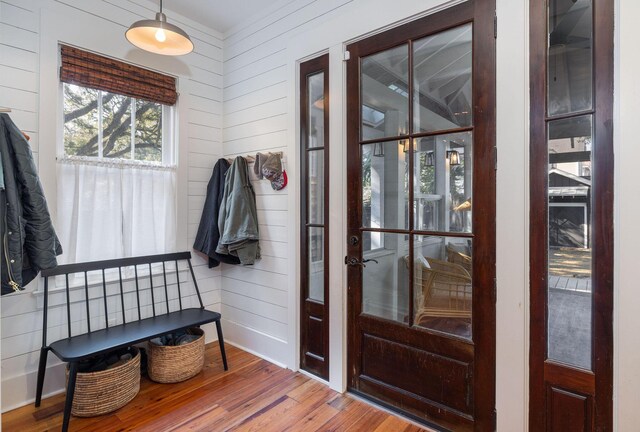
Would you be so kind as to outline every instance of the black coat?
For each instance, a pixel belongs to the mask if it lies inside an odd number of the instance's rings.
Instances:
[[[229,168],[229,164],[226,159],[219,159],[215,165],[213,170],[212,175],[207,187],[207,194],[202,215],[193,248],[203,253],[209,257],[209,268],[216,267],[222,262],[230,264],[239,264],[240,262],[237,257],[229,255],[222,255],[215,252],[220,238],[220,234],[218,226],[218,216],[223,196],[225,176]]]
[[[36,167],[30,147],[26,139],[7,114],[2,113],[0,117],[0,157],[2,166],[1,170],[4,182],[4,189],[0,188],[0,232],[3,242],[1,250],[1,286],[3,295],[20,290],[37,276],[39,270],[57,267],[56,256],[63,252],[57,237],[50,217],[42,186],[39,180]]]

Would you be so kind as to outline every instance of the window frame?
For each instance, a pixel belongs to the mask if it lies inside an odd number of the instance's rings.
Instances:
[[[137,166],[160,167],[175,167],[177,163],[177,154],[176,117],[177,111],[176,107],[157,103],[162,109],[162,130],[161,134],[162,146],[162,161],[158,162],[135,159],[135,114],[137,98],[119,94],[112,93],[129,98],[131,105],[131,155],[130,159],[103,157],[103,109],[102,102],[103,94],[108,92],[96,89],[98,97],[97,105],[98,113],[98,156],[80,156],[66,154],[64,141],[65,135],[65,123],[64,119],[65,103],[64,85],[74,85],[78,87],[87,88],[76,84],[71,84],[59,81],[58,96],[60,113],[58,126],[59,134],[57,141],[57,159],[81,159],[89,162],[118,164],[122,165],[133,164]]]

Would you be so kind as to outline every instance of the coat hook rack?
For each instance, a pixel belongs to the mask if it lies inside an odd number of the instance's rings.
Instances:
[[[0,108],[0,113],[8,113],[12,112],[11,108],[1,107]]]
[[[248,162],[255,162],[255,155],[252,155],[248,154],[243,156],[247,161]],[[284,152],[266,152],[268,153],[280,156],[281,158],[284,157]],[[236,158],[234,157],[232,158],[227,158],[227,161],[230,163]]]

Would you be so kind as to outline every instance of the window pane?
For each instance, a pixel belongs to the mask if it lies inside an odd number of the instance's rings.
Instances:
[[[473,176],[472,157],[472,132],[465,132],[415,139],[414,144],[415,153],[414,162],[414,226],[416,230],[454,232],[471,232],[472,226],[472,180]]]
[[[70,84],[63,84],[64,98],[64,143],[65,155],[72,156],[98,156],[98,91]]]
[[[324,224],[324,183],[325,179],[324,172],[324,150],[317,151],[308,151],[308,171],[307,175],[308,179],[308,223],[317,224]]]
[[[163,129],[162,120],[162,105],[147,101],[136,99],[135,136],[135,159],[143,161],[162,163],[162,145],[163,141],[162,136]]]
[[[409,147],[404,145],[408,140],[363,145],[361,158],[362,168],[362,183],[363,227],[374,228],[408,229],[408,185],[407,154],[403,151]]]
[[[472,126],[472,24],[467,24],[462,26],[421,39],[414,42],[414,130],[422,132],[444,130]]]
[[[414,325],[469,339],[471,339],[472,327],[472,244],[470,239],[462,238],[451,238],[428,236],[414,236]]]
[[[324,228],[314,227],[308,228],[308,255],[309,259],[308,268],[308,281],[309,287],[308,298],[320,302],[324,302]]]
[[[408,67],[408,45],[403,45],[398,47],[391,49],[363,58],[361,65],[361,79],[362,87],[361,91],[362,117],[362,139],[366,140],[408,134],[408,106],[409,102]]]
[[[307,143],[308,147],[324,147],[324,73],[319,73],[308,77],[307,85],[308,91],[308,111],[309,115],[308,124],[308,138]]]
[[[591,337],[592,293],[591,269],[592,265],[591,244],[591,202],[592,178],[591,173],[592,151],[592,116],[583,116],[575,118],[553,121],[548,124],[549,176],[549,236],[548,351],[548,358],[563,363],[587,369],[591,369]]]
[[[363,259],[371,259],[376,261],[369,261],[363,269],[362,308],[363,313],[403,323],[408,323],[409,273],[405,258],[408,254],[408,243],[407,236],[401,234],[375,233],[383,236],[384,249],[363,253]]]
[[[593,33],[592,0],[575,1],[557,0],[551,0],[549,4],[549,19],[548,82],[548,112],[550,116],[586,110],[592,108],[592,84],[593,68],[592,55]]]
[[[131,159],[131,98],[126,96],[106,92],[102,92],[103,152],[104,157],[112,158]]]

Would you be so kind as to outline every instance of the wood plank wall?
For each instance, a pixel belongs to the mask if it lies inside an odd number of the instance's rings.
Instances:
[[[276,3],[267,13],[227,32],[224,45],[224,98],[223,148],[226,157],[272,151],[283,151],[288,159],[293,155],[286,155],[290,132],[288,128],[288,94],[292,77],[287,74],[286,44],[298,34],[320,26],[322,22],[339,14],[353,0],[290,0]],[[222,312],[228,337],[240,345],[279,363],[288,365],[290,349],[289,328],[298,324],[289,321],[288,298],[294,295],[299,285],[289,286],[289,265],[288,246],[293,239],[288,238],[289,209],[288,196],[299,179],[289,176],[289,186],[281,191],[273,191],[268,181],[252,181],[256,193],[262,252],[262,258],[255,266],[246,268],[224,266],[222,277]]]
[[[31,136],[31,144],[37,163],[39,146],[42,140],[38,132],[39,100],[39,48],[41,9],[52,10],[102,25],[113,25],[114,43],[126,44],[123,32],[133,21],[154,16],[156,3],[130,0],[0,0],[0,106],[12,108],[11,118],[17,125]],[[188,142],[179,145],[188,145],[188,169],[183,171],[188,177],[188,220],[178,220],[179,224],[188,224],[186,244],[190,247],[193,243],[203,205],[206,188],[214,163],[222,154],[222,123],[223,39],[220,33],[167,11],[170,20],[188,32],[194,41],[196,51],[182,58],[188,66],[188,74],[178,78],[188,80]],[[39,348],[41,341],[42,295],[32,294],[36,284],[32,284],[26,292],[3,297],[1,302],[2,332],[2,412],[33,400]],[[208,269],[203,259],[194,257],[195,273],[207,307],[219,311],[221,307],[220,303],[221,271]],[[63,369],[53,356],[49,356],[51,369],[46,378],[45,394],[60,391],[64,382]],[[54,308],[51,317],[51,335],[62,334],[67,325],[61,308]],[[117,302],[113,302],[114,319],[119,319]],[[100,312],[98,308],[92,320],[100,321]],[[97,35],[88,35],[86,48],[90,49],[91,38]],[[210,331],[208,340],[215,340],[214,331]],[[73,324],[79,327],[86,325],[81,321]],[[46,144],[51,145],[54,141],[47,137]],[[149,299],[148,290],[142,298]],[[187,275],[182,273],[183,280],[188,280]],[[54,298],[54,304],[61,303]]]

